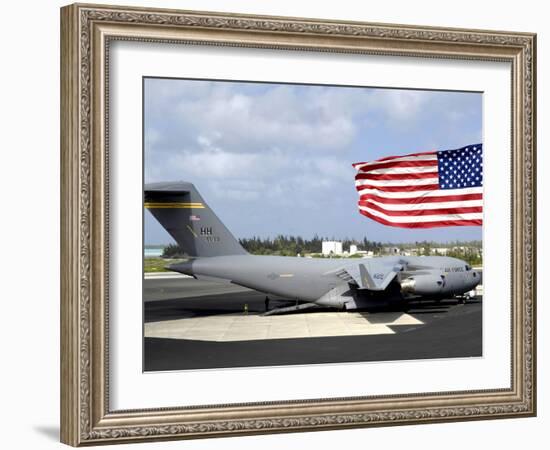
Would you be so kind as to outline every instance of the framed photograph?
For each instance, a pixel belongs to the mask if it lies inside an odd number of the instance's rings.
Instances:
[[[74,446],[100,444],[531,416],[536,415],[535,280],[536,273],[535,148],[536,35],[528,33],[457,29],[75,4],[61,9],[61,160],[62,164],[61,333],[61,441]]]

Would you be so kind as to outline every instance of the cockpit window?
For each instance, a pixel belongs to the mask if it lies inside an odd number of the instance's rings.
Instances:
[[[470,271],[472,269],[471,266],[467,265],[466,264],[465,269],[466,271]]]

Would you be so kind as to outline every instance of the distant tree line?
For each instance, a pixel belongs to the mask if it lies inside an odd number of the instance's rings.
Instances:
[[[297,236],[278,235],[274,238],[263,238],[256,236],[249,238],[243,238],[239,239],[240,244],[251,254],[262,255],[296,256],[298,254],[322,253],[322,241],[335,240],[315,235],[312,239],[307,239]],[[360,250],[371,251],[379,253],[383,245],[381,242],[377,242],[366,239],[358,240],[346,238],[342,242],[344,249],[349,250],[350,245],[356,245]],[[185,256],[178,244],[170,244],[164,248],[162,256],[168,258],[175,258]]]
[[[470,248],[466,248],[465,250],[452,250],[447,252],[445,256],[454,257],[466,261],[469,265],[473,266],[477,266],[482,265],[483,262],[482,257],[479,252],[477,252]]]
[[[346,238],[341,241],[345,250],[349,250],[351,245],[356,245],[359,251],[372,251],[374,255],[383,254],[383,248],[396,247],[403,250],[418,249],[420,255],[438,255],[437,248],[451,248],[444,255],[462,259],[472,265],[482,265],[482,257],[479,250],[483,247],[481,241],[455,241],[443,243],[428,241],[409,243],[385,243],[369,240],[365,237],[361,240]],[[291,256],[311,254],[320,254],[322,250],[322,242],[336,239],[316,235],[310,239],[305,239],[299,236],[285,235],[279,235],[273,238],[264,238],[256,236],[249,238],[242,238],[238,241],[249,253],[257,255],[268,255]],[[176,243],[164,247],[162,258],[182,258],[186,255]],[[353,255],[358,258],[362,255]]]
[[[405,244],[400,247],[405,248],[416,248],[422,250],[417,254],[424,256],[434,255],[437,256],[445,256],[457,258],[466,261],[468,264],[473,266],[482,265],[482,254],[480,251],[482,248],[482,241],[476,240],[471,241],[453,241],[445,243],[439,243],[427,241],[419,242],[415,242],[414,246],[411,244]],[[448,248],[445,252],[439,252],[438,248]]]
[[[175,244],[170,244],[166,246],[165,246],[163,250],[162,257],[167,258],[181,258],[185,256],[184,252],[182,250],[179,245]]]
[[[299,236],[285,235],[279,235],[274,238],[263,238],[255,236],[251,238],[243,238],[239,239],[240,244],[250,253],[260,255],[270,254],[269,255],[291,256],[320,253],[322,252],[322,241],[337,240],[326,237],[321,237],[317,235],[310,239],[305,239]],[[365,238],[362,240],[358,240],[346,238],[341,240],[344,249],[349,250],[350,245],[356,245],[359,249],[369,251],[378,251],[383,245],[379,242],[370,241]]]

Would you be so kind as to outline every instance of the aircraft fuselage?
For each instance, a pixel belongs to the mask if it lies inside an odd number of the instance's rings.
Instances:
[[[394,256],[360,259],[335,259],[250,255],[225,256],[198,258],[170,266],[172,270],[199,278],[203,278],[229,282],[269,294],[286,298],[316,303],[331,291],[337,292],[339,287],[345,286],[346,290],[340,289],[340,294],[351,292],[349,296],[359,297],[361,290],[342,279],[340,269],[350,268],[364,262],[374,261],[380,273],[371,273],[373,277],[383,276],[384,272],[399,264],[404,267],[397,274],[396,281],[409,287],[402,290],[403,296],[427,296],[432,297],[462,294],[474,288],[480,282],[480,274],[472,270],[465,262],[458,259],[446,257],[416,257]],[[342,307],[347,303],[345,294],[339,297],[335,295],[318,303],[330,306]]]

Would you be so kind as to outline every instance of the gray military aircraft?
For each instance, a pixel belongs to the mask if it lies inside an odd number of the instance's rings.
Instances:
[[[174,239],[189,257],[186,261],[168,266],[169,270],[193,276],[194,278],[235,284],[268,294],[296,301],[296,306],[273,310],[279,312],[318,306],[350,310],[388,304],[403,306],[411,299],[426,298],[440,298],[464,294],[477,286],[481,280],[481,275],[460,259],[438,256],[391,256],[357,259],[324,259],[259,255],[250,255],[240,244],[205,202],[193,184],[186,182],[167,182],[144,185],[144,205]]]

